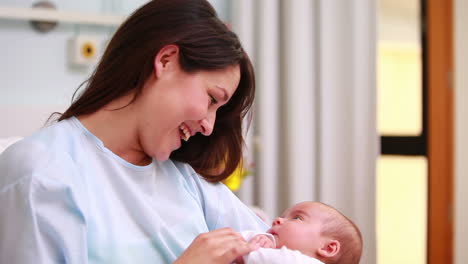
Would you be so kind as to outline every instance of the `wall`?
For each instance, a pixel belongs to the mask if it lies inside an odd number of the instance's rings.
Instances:
[[[92,26],[76,25],[61,23],[53,30],[47,33],[41,33],[33,30],[28,21],[0,19],[0,47],[3,52],[0,64],[0,80],[2,80],[0,87],[0,137],[25,136],[43,126],[48,116],[55,111],[63,111],[71,101],[71,96],[78,86],[89,76],[94,67],[73,67],[69,64],[68,55],[68,40],[74,36],[82,34],[91,35],[98,39],[99,43],[104,44],[115,29],[115,27]],[[102,13],[123,15],[128,13],[144,1],[95,1],[91,0],[79,1],[66,0],[62,1],[53,1],[58,10],[72,11],[90,13]],[[0,0],[0,7],[7,7],[30,8],[32,0]]]
[[[463,264],[468,263],[468,252],[467,248],[468,242],[468,193],[466,189],[468,186],[468,165],[467,161],[468,155],[468,106],[466,102],[468,98],[468,52],[466,48],[468,41],[468,33],[466,29],[468,22],[468,0],[454,0],[454,16],[455,70],[454,74],[455,78],[455,230],[454,234],[455,238],[455,249],[454,256],[455,264]]]
[[[63,111],[70,104],[72,95],[77,88],[89,75],[94,67],[74,67],[69,64],[68,55],[68,40],[74,36],[82,34],[94,36],[104,46],[106,41],[110,38],[116,27],[109,27],[60,23],[57,28],[47,33],[41,33],[34,31],[28,21],[0,19],[0,50],[2,50],[0,65],[0,137],[27,136],[42,126],[52,112],[57,111]],[[90,0],[75,1],[71,0],[53,1],[58,10],[73,11],[87,13],[101,13],[119,15],[127,15],[145,2],[145,0],[104,0],[100,1]],[[10,7],[29,8],[34,1],[26,0],[0,0],[0,7]],[[212,0],[211,2],[218,11],[222,19],[228,19],[227,1],[222,0]]]

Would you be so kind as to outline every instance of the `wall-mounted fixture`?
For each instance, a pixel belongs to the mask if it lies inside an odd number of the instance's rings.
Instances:
[[[54,9],[41,7],[21,8],[0,6],[0,19],[18,20],[50,21],[77,24],[86,24],[104,26],[119,26],[124,20],[126,16],[115,15],[97,14],[78,12],[58,10]]]
[[[69,61],[72,65],[81,67],[94,65],[97,62],[101,47],[100,46],[100,42],[97,37],[94,36],[78,35],[69,40]]]
[[[57,21],[49,20],[30,20],[30,22],[33,28],[38,31],[41,32],[45,33],[50,31],[56,27],[57,25]],[[44,0],[43,1],[39,1],[33,4],[32,8],[49,9],[54,10],[56,9],[55,5],[52,2]]]

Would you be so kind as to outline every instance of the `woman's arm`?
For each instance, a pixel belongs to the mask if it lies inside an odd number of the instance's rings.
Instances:
[[[83,217],[73,204],[67,191],[59,186],[48,186],[35,180],[31,177],[27,177],[12,185],[1,189],[0,194],[0,208],[2,208],[2,216],[0,220],[0,263],[35,263],[39,264],[54,263],[78,263],[83,264],[87,263],[87,254],[85,228],[85,223]]]
[[[72,263],[87,264],[86,226],[84,216],[74,197],[71,189],[68,183],[56,180],[74,172],[64,172],[62,164],[58,164],[44,154],[35,156],[35,160],[30,160],[27,155],[16,155],[25,153],[18,150],[13,153],[0,156],[0,207],[2,211],[0,219],[0,263],[9,263],[13,264],[26,263],[36,263],[40,264],[53,263]],[[30,164],[37,165],[39,162],[45,165],[40,170]]]
[[[190,245],[180,256],[175,263],[179,264],[184,263],[231,263],[238,257],[256,249],[257,245],[249,245],[238,232],[246,230],[254,230],[260,232],[264,232],[270,227],[260,219],[250,208],[245,205],[222,183],[210,183],[206,181],[201,177],[187,164],[176,162],[174,164],[178,170],[185,178],[184,186],[192,196],[199,204],[204,216],[204,220],[209,231],[197,236]]]

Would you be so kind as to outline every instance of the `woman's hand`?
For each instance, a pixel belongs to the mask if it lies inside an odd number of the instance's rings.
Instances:
[[[257,249],[258,245],[254,244],[250,244],[245,241],[239,233],[230,228],[223,228],[201,234],[195,238],[191,244],[177,260],[172,264],[183,264],[188,263],[199,264],[230,264],[237,258]]]

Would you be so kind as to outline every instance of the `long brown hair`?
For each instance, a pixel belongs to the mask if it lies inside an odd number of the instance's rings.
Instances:
[[[186,162],[209,181],[218,182],[228,177],[242,160],[243,138],[242,121],[249,111],[255,95],[255,83],[252,63],[242,47],[238,38],[218,17],[213,7],[205,0],[152,0],[134,12],[119,28],[111,40],[97,67],[89,79],[86,88],[63,114],[58,119],[59,121],[75,116],[90,114],[95,112],[112,101],[131,92],[135,94],[131,104],[139,96],[145,83],[153,71],[154,58],[161,48],[169,44],[176,44],[180,50],[180,63],[183,70],[192,73],[203,70],[218,70],[234,65],[240,65],[241,76],[239,86],[228,103],[217,110],[217,116],[212,135],[207,137],[197,134],[171,154],[170,158],[177,161]]]

